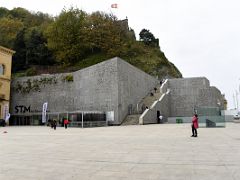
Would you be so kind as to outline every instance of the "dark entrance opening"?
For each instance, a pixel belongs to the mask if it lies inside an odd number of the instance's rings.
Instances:
[[[10,118],[9,123],[9,125],[17,125],[21,126],[30,125],[30,117],[28,116],[16,116],[12,118]]]
[[[157,114],[157,123],[160,123],[160,111],[158,109]]]

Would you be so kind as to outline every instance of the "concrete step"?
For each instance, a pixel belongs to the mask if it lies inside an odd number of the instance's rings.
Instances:
[[[152,96],[150,92],[146,97],[143,98],[143,104],[145,104],[145,106],[149,107],[150,109],[150,107],[153,103],[154,101],[159,100],[160,96],[161,98],[162,92],[161,94],[158,86],[156,93],[155,91],[152,91]]]
[[[132,115],[128,115],[122,123],[121,125],[123,126],[126,125],[138,125],[139,124],[139,120],[140,114],[136,114]]]
[[[140,105],[139,108],[142,108],[142,106],[146,107],[146,105],[149,109],[150,107],[157,99],[158,101],[162,94],[161,92],[160,94],[160,88],[158,87],[156,91],[154,90],[151,91],[147,96],[143,98],[141,103],[138,105]],[[125,125],[135,125],[139,124],[139,117],[142,115],[140,114],[131,114],[133,115],[128,115],[125,119],[125,120],[120,124],[124,126]],[[145,108],[142,109],[145,110]]]

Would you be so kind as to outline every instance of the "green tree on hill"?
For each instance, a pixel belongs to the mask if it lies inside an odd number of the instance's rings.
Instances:
[[[11,18],[5,17],[1,18],[0,19],[0,41],[2,46],[5,46],[9,48],[12,48],[18,32],[24,28],[23,24],[20,20],[16,20]]]
[[[139,32],[140,40],[141,41],[145,42],[144,43],[144,44],[149,45],[155,46],[157,47],[159,46],[158,41],[150,31],[146,29],[142,29],[140,33]]]
[[[47,45],[47,41],[43,34],[39,29],[35,28],[34,28],[29,31],[28,36],[25,36],[26,54],[26,60],[28,64],[35,65],[52,65],[54,62],[53,55],[52,57],[52,52],[48,49]]]
[[[25,28],[21,30],[18,33],[14,42],[13,48],[16,52],[13,57],[13,64],[12,68],[13,72],[16,72],[27,68],[26,63],[26,45],[24,39],[24,37],[26,29]]]
[[[5,17],[6,17],[9,11],[7,8],[1,7],[0,8],[0,18]]]
[[[63,10],[59,16],[49,27],[46,32],[48,39],[48,47],[53,50],[55,54],[58,61],[64,64],[72,64],[81,61],[88,56],[93,54],[102,53],[106,54],[106,57],[121,56],[125,50],[125,46],[129,43],[130,39],[128,32],[121,22],[117,20],[115,16],[100,12],[96,12],[89,15],[83,11],[76,9],[72,8],[68,10]]]
[[[56,19],[48,28],[46,32],[46,34],[48,42],[48,47],[53,50],[56,56],[58,62],[62,63],[63,64],[71,64],[76,62],[80,59],[84,57],[87,50],[89,46],[89,43],[85,41],[86,37],[84,32],[86,31],[85,27],[86,23],[86,18],[87,14],[83,11],[76,9],[71,8],[70,10],[66,10],[64,9],[61,13]]]

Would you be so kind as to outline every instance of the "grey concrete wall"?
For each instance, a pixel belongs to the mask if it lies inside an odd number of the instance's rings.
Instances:
[[[210,83],[208,79],[204,77],[193,77],[191,78],[183,78],[169,79],[168,83],[169,87],[169,88],[173,89],[178,88],[176,89],[181,89],[190,88],[188,87],[194,88],[196,89],[200,87],[205,88],[209,87],[210,85]]]
[[[171,104],[170,109],[170,116],[191,116],[193,113],[194,107],[196,107],[197,103],[197,98],[199,93],[199,89],[202,88],[207,88],[209,85],[209,81],[205,78],[185,78],[183,79],[170,79],[169,82],[169,88],[171,89],[170,96],[170,100]]]
[[[119,113],[118,118],[122,120],[126,117],[131,106],[133,111],[136,110],[137,104],[152,90],[159,84],[159,81],[156,79],[140,70],[124,61],[120,60],[118,60],[118,103]]]
[[[220,91],[215,87],[209,87],[205,89],[201,89],[199,93],[199,96],[197,97],[197,101],[200,107],[201,106],[218,107],[220,107],[220,109],[224,109],[224,99]]]
[[[43,103],[48,101],[48,110],[51,112],[81,111],[110,111],[114,110],[117,115],[117,108],[116,104],[118,96],[117,91],[117,61],[110,60],[82,70],[72,73],[74,82],[69,82],[63,81],[63,77],[68,74],[45,75],[32,77],[19,78],[13,81],[13,87],[16,86],[17,82],[25,83],[29,79],[32,81],[43,78],[56,78],[57,82],[56,84],[51,84],[41,85],[40,92],[31,91],[28,93],[17,93],[16,91],[12,91],[12,99],[11,110],[14,115],[19,115],[22,113],[16,113],[14,107],[21,105],[27,106],[31,106],[31,110],[35,111],[36,110],[41,112]]]
[[[117,63],[117,59],[112,59],[95,65],[76,72],[74,74],[75,81],[75,85],[73,90],[75,99],[74,107],[70,107],[73,109],[78,109],[86,111],[95,111],[93,110],[102,111],[114,111],[115,117],[115,121],[118,121],[117,117],[118,111],[117,103],[118,101],[118,88],[117,84],[118,78]],[[66,93],[71,93],[70,91]]]
[[[209,82],[206,78],[202,77],[198,78],[194,78],[174,79],[170,79],[168,84],[171,91],[170,94],[170,116],[174,117],[181,116],[190,117],[192,116],[194,112],[194,108],[200,107],[202,106],[215,107],[219,107],[223,109],[223,97],[218,89],[214,87],[211,87]]]
[[[31,91],[27,93],[18,92],[12,88],[11,93],[11,110],[12,115],[30,115],[36,113],[41,113],[43,103],[48,101],[48,109],[50,113],[53,112],[94,111],[114,111],[114,122],[111,124],[119,124],[128,113],[128,107],[131,103],[134,107],[144,96],[151,91],[158,82],[156,79],[124,61],[119,58],[114,58],[81,70],[72,73],[63,74],[47,75],[19,78],[13,80],[12,87],[17,87],[17,83],[27,86],[27,81],[34,82],[44,79],[54,79],[56,83],[39,83],[39,91]],[[31,112],[25,111],[25,112],[17,111],[16,108],[21,106],[28,108],[30,105]],[[62,80],[69,74],[73,75],[73,82],[69,82]]]
[[[42,104],[45,102],[49,102],[49,110],[54,112],[55,111],[66,111],[69,109],[70,103],[72,103],[74,99],[73,98],[68,92],[67,94],[68,90],[70,93],[73,89],[73,83],[67,83],[62,81],[62,78],[67,74],[57,74],[53,75],[46,75],[30,77],[18,78],[12,81],[11,98],[11,111],[12,115],[20,115],[31,114],[28,112],[16,112],[15,108],[16,106],[20,106],[31,107],[31,111],[37,112],[41,112],[42,108]],[[40,81],[43,79],[54,79],[52,78],[56,79],[57,83],[46,84],[38,82],[40,88],[38,91],[30,90],[30,92],[24,93],[22,91],[18,92],[13,89],[13,87],[17,87],[18,82],[22,86],[27,87],[27,83],[29,80],[32,84],[33,81]]]

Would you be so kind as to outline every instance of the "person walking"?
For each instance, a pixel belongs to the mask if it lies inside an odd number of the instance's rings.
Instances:
[[[159,119],[159,123],[163,123],[163,117],[160,113]]]
[[[68,119],[65,118],[64,121],[64,126],[66,130],[69,122]]]
[[[54,118],[53,122],[53,126],[54,130],[56,130],[57,122]]]
[[[192,136],[190,137],[197,137],[197,133],[198,123],[198,116],[199,115],[195,114],[192,119],[192,126],[191,124],[192,128]]]

